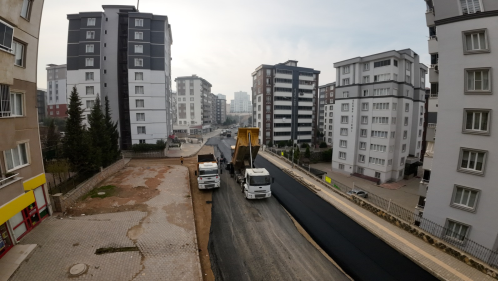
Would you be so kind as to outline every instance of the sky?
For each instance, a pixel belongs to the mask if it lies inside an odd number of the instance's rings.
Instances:
[[[275,64],[297,59],[299,66],[320,70],[319,85],[335,82],[335,69],[332,63],[352,58],[393,50],[412,48],[420,57],[422,63],[429,65],[430,59],[428,52],[428,29],[425,22],[426,6],[424,0],[358,0],[350,1],[328,0],[195,0],[140,0],[139,11],[167,16],[172,29],[173,42],[172,49],[172,78],[196,74],[212,83],[212,94],[226,94],[228,103],[233,97],[233,93],[239,91],[251,92],[251,73],[262,64]],[[92,11],[103,11],[102,5],[137,5],[137,0],[85,0],[81,1],[55,0],[45,0],[40,31],[38,71],[38,88],[46,88],[46,64],[66,64],[68,24],[67,14]],[[173,91],[177,87],[173,81]]]

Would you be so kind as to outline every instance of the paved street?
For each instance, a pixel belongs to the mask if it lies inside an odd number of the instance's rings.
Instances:
[[[89,266],[88,272],[77,280],[117,280],[202,280],[201,276],[188,178],[187,168],[179,166],[167,166],[144,160],[134,160],[128,164],[126,173],[118,173],[105,182],[121,186],[148,188],[157,188],[160,193],[146,202],[146,211],[131,211],[59,218],[51,217],[42,223],[22,240],[21,244],[39,244],[34,254],[23,264],[10,280],[14,281],[33,280],[33,275],[38,280],[71,280],[68,275],[69,268],[76,263],[83,263]],[[96,248],[138,247],[138,251],[111,253],[95,255]],[[127,204],[134,204],[131,199]]]
[[[203,142],[201,143],[182,143],[182,145],[181,149],[176,147],[170,148],[166,152],[166,156],[169,157],[181,157],[179,156],[188,157],[195,155],[202,147],[208,140],[211,137],[215,136],[219,136],[221,129],[219,129],[212,132],[203,135]]]

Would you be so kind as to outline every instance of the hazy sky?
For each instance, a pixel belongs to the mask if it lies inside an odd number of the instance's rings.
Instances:
[[[212,92],[226,94],[228,100],[232,99],[235,91],[251,92],[251,74],[260,64],[277,64],[291,59],[299,61],[298,66],[309,67],[320,71],[320,85],[335,81],[335,70],[332,63],[359,56],[363,56],[386,51],[410,48],[420,55],[422,62],[428,65],[430,60],[427,47],[428,31],[425,21],[426,2],[419,0],[354,0],[350,1],[328,0],[208,0],[140,0],[139,11],[168,16],[172,29],[173,42],[172,49],[172,78],[195,74],[207,80],[213,85]],[[67,14],[91,11],[102,11],[102,5],[137,5],[137,0],[70,0],[45,0],[41,28],[38,68],[38,88],[46,88],[46,65],[51,63],[58,64],[66,64],[68,23]]]

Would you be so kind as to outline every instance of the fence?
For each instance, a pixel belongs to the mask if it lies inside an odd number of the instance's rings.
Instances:
[[[125,151],[122,151],[122,155],[123,154],[125,158],[162,158],[166,157],[165,151],[163,150],[152,151],[142,152],[136,152],[129,150]]]
[[[498,252],[490,249],[448,228],[424,218],[418,214],[399,205],[391,201],[369,192],[367,198],[363,199],[387,213],[401,220],[401,223],[406,223],[410,227],[402,228],[420,237],[425,236],[424,240],[462,260],[466,259],[458,253],[451,253],[451,249],[448,249],[445,245],[437,244],[437,241],[426,241],[432,239],[419,231],[421,230],[427,232],[450,245],[470,255],[495,268],[498,268]],[[350,187],[329,177],[326,182],[321,178],[317,177],[310,173],[306,169],[296,165],[295,168],[304,172],[322,184],[330,187],[331,186],[345,195],[355,187]],[[290,165],[292,162],[270,150],[266,150],[271,154],[285,160]],[[471,265],[477,268],[479,266]]]

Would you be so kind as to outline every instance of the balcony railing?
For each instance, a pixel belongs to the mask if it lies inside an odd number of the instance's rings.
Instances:
[[[18,175],[20,174],[18,173],[13,175],[12,175],[8,177],[1,179],[0,180],[0,189],[12,182],[16,180]]]

